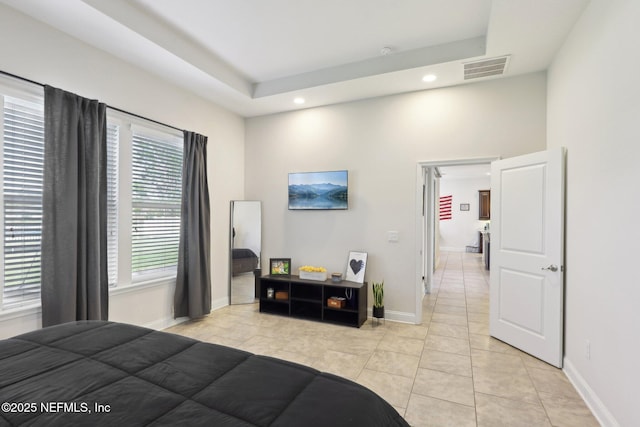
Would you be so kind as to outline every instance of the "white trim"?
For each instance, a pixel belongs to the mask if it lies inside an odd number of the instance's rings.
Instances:
[[[385,309],[385,320],[403,323],[412,324],[420,324],[422,319],[417,317],[415,313],[397,311],[389,310]],[[369,319],[371,319],[373,310],[369,307],[367,315]]]
[[[0,323],[14,319],[36,315],[41,315],[42,311],[40,302],[36,304],[28,305],[8,309],[0,310]]]
[[[169,276],[171,277],[156,278],[156,279],[138,282],[124,286],[118,286],[109,288],[109,295],[112,296],[124,294],[133,292],[137,292],[149,288],[163,286],[175,286],[176,280],[176,276]]]
[[[564,356],[563,363],[563,371],[567,377],[598,421],[602,426],[609,427],[620,427],[620,425],[598,396],[576,369],[569,359]]]
[[[177,265],[166,268],[159,268],[155,270],[148,270],[144,272],[140,273],[131,273],[131,285],[141,284],[166,280],[171,279],[175,279],[177,276]]]
[[[428,204],[426,200],[426,195],[425,186],[427,182],[427,177],[425,173],[425,169],[421,166],[417,164],[416,173],[416,190],[415,211],[416,217],[415,232],[418,237],[416,240],[415,255],[415,261],[424,259],[424,254],[426,251],[426,243],[423,214],[428,208]],[[419,262],[414,262],[415,268],[415,304],[414,323],[419,324],[422,319],[422,299],[426,290],[424,285],[426,276],[424,262]]]
[[[122,125],[126,124],[131,129],[136,132],[154,136],[164,138],[168,135],[182,139],[184,136],[183,132],[169,125],[164,125],[153,120],[123,112],[107,106],[108,111],[107,112],[108,117],[118,121]]]
[[[42,103],[44,109],[44,87],[40,85],[9,76],[0,74],[0,84],[2,87],[2,93],[11,97],[23,99],[31,102]]]
[[[224,297],[213,300],[212,301],[212,311],[214,311],[225,307],[230,305],[229,296]]]
[[[418,162],[419,167],[427,167],[450,166],[457,166],[470,165],[491,163],[492,162],[501,159],[501,156],[491,156],[489,157],[470,158],[460,159],[452,159],[444,160],[426,161]]]
[[[169,317],[165,317],[148,323],[142,326],[144,327],[156,330],[161,331],[168,328],[185,322],[190,319],[187,317],[183,317],[176,319]]]
[[[129,116],[129,121],[131,124],[132,132],[138,135],[142,135],[146,137],[155,138],[182,146],[184,136],[182,132],[168,126],[159,124],[132,116]]]

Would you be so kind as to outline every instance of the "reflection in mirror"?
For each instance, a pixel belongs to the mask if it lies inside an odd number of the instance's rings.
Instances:
[[[230,248],[230,304],[239,304],[254,303],[256,294],[255,289],[255,276],[260,276],[261,236],[261,203],[257,201],[231,201]]]

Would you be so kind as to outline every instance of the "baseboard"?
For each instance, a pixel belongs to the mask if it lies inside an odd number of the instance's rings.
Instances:
[[[565,357],[563,361],[563,371],[578,392],[600,424],[605,427],[620,427],[620,425],[594,391],[575,368],[573,364]]]
[[[226,296],[212,301],[212,311],[214,311],[229,305],[229,296]]]
[[[385,310],[385,320],[405,323],[412,324],[418,324],[421,322],[417,322],[415,313],[404,312],[389,310]],[[368,317],[372,319],[372,310],[370,307],[368,310]]]
[[[165,317],[167,318],[158,319],[142,326],[145,327],[156,330],[163,330],[168,328],[179,324],[184,322],[188,320],[188,317],[183,317],[175,319],[171,317]]]
[[[165,317],[143,325],[145,327],[156,330],[162,330],[179,324],[189,320],[189,317],[182,317],[175,319],[171,317]],[[212,306],[211,310],[214,311],[229,305],[229,297],[224,297],[212,301]]]

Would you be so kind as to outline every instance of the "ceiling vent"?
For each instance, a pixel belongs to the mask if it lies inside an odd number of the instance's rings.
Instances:
[[[501,57],[486,59],[479,61],[464,63],[464,80],[480,78],[491,76],[504,74],[506,68],[508,64],[510,56],[508,55]]]

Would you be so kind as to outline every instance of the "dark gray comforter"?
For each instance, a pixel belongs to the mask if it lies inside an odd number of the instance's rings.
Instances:
[[[131,325],[96,321],[71,323],[48,328],[0,341],[0,425],[85,425],[132,426],[141,425],[274,426],[408,426],[391,406],[371,391],[348,380],[289,362]]]

